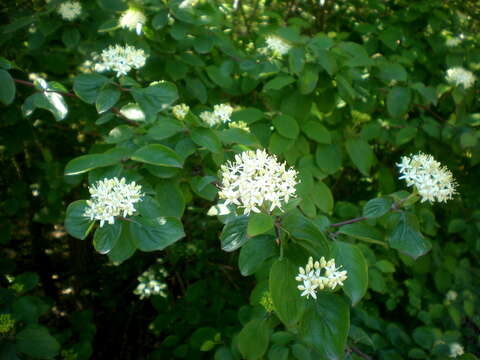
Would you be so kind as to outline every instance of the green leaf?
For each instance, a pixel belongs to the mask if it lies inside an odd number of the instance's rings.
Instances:
[[[317,296],[317,301],[311,302],[309,307],[303,317],[300,330],[300,334],[303,340],[307,345],[311,346],[320,354],[320,358],[324,359],[339,360],[344,358],[344,353],[349,329],[350,317],[349,305],[339,295],[324,293],[320,292]]]
[[[265,84],[264,88],[263,86],[263,91],[274,90],[279,90],[290,84],[294,82],[295,80],[292,76],[284,74],[280,74]]]
[[[341,169],[342,163],[342,152],[341,147],[337,144],[332,144],[328,145],[318,145],[315,155],[315,159],[317,164],[322,171],[328,174],[332,174],[336,172]]]
[[[404,87],[400,87],[396,86],[391,89],[388,94],[387,99],[387,108],[390,115],[394,118],[399,118],[405,114],[408,110],[410,105],[411,99],[411,93],[410,89]]]
[[[208,98],[208,95],[207,90],[203,82],[198,79],[193,79],[187,78],[186,81],[186,87],[187,91],[202,103],[202,104],[206,102]]]
[[[299,322],[305,310],[305,300],[300,296],[300,292],[297,288],[298,283],[295,279],[298,273],[298,268],[291,262],[286,257],[281,260],[276,260],[271,267],[269,281],[269,289],[275,311],[280,320],[288,327],[295,326],[295,324]]]
[[[195,128],[190,131],[191,139],[198,145],[204,147],[210,151],[214,153],[222,153],[222,146],[220,140],[217,135],[213,130],[205,128]]]
[[[302,71],[304,67],[305,63],[305,51],[303,48],[295,47],[296,48],[292,48],[289,52],[289,59],[288,57],[290,72],[291,72],[295,74],[300,74]]]
[[[235,128],[231,128],[229,129],[225,129],[219,132],[219,136],[223,144],[230,144],[234,143],[241,144],[248,146],[252,146],[258,143],[254,135],[241,129]]]
[[[52,113],[56,120],[59,121],[63,120],[66,116],[68,112],[68,108],[63,96],[58,93],[51,91],[43,91],[32,95],[26,100],[24,106],[26,107],[30,107],[28,110],[24,112],[26,116],[30,116],[35,108],[39,108],[44,109]],[[28,101],[30,104],[26,105]]]
[[[331,192],[329,187],[325,184],[320,181],[315,183],[314,187],[313,196],[313,200],[316,206],[322,211],[326,213],[331,213],[333,209],[334,201],[333,196]]]
[[[185,209],[185,200],[182,192],[177,181],[173,180],[156,180],[156,197],[159,207],[159,212],[162,216],[166,216],[179,218],[182,216]]]
[[[249,238],[247,234],[248,216],[242,215],[234,218],[230,221],[226,223],[220,235],[221,246],[224,251],[230,252],[235,250],[239,248],[246,243]]]
[[[312,93],[315,89],[317,85],[319,74],[319,69],[318,65],[312,64],[310,63],[305,66],[305,68],[300,75],[298,85],[300,93],[305,95]]]
[[[122,151],[112,151],[100,154],[91,154],[83,155],[73,159],[68,162],[65,168],[64,175],[76,175],[84,173],[97,168],[109,166],[119,163],[122,158]]]
[[[114,224],[105,224],[101,227],[97,228],[94,235],[93,241],[94,249],[101,254],[106,254],[112,250],[115,246],[120,236],[122,230],[122,226],[121,222],[117,220]]]
[[[72,236],[76,238],[81,240],[85,239],[95,223],[88,218],[89,217],[84,216],[85,211],[87,207],[87,204],[85,200],[78,200],[73,202],[67,207],[65,221],[65,228],[68,233]]]
[[[164,217],[152,219],[150,218],[142,218],[140,217],[129,223],[129,227],[135,244],[137,248],[143,251],[151,251],[162,250],[169,246],[180,239],[185,236],[182,224],[178,219],[170,217]]]
[[[291,345],[292,354],[296,360],[311,360],[311,350],[309,349],[305,346],[299,343],[293,343],[295,344]]]
[[[136,249],[132,235],[129,228],[129,222],[124,221],[126,222],[122,222],[122,230],[120,235],[114,247],[107,254],[110,260],[116,264],[119,264],[129,258],[135,253]]]
[[[383,233],[381,231],[374,227],[364,223],[354,223],[342,226],[338,231],[343,234],[365,241],[385,245]]]
[[[16,89],[14,81],[10,74],[6,71],[2,69],[0,69],[0,100],[3,104],[8,105],[12,103],[15,97],[15,93]]]
[[[116,127],[111,130],[105,140],[107,144],[115,144],[123,142],[130,139],[134,136],[134,131],[131,126],[124,124]]]
[[[365,140],[361,139],[348,139],[346,142],[346,148],[350,158],[357,168],[361,171],[363,175],[368,176],[370,172],[370,169],[376,161],[376,158],[370,146]]]
[[[310,220],[302,215],[292,213],[282,218],[281,226],[293,237],[295,242],[309,251],[313,255],[319,258],[322,256],[327,256],[329,253],[329,248],[327,240],[325,236],[315,224]]]
[[[13,303],[11,308],[14,316],[17,321],[21,321],[30,324],[34,324],[38,322],[39,317],[46,313],[51,307],[48,305],[39,298],[34,296],[27,296],[23,295],[23,296],[17,298]],[[29,291],[24,289],[23,289],[23,292]],[[17,284],[17,281],[14,282]]]
[[[375,198],[368,201],[363,208],[363,216],[369,218],[377,218],[382,216],[390,211],[393,202],[390,198],[386,197],[380,198]]]
[[[176,85],[167,81],[155,84],[153,84],[146,88],[141,88],[139,89],[135,88],[130,91],[135,100],[147,115],[152,116],[166,109],[178,99],[178,93]]]
[[[297,139],[299,132],[299,127],[297,121],[293,117],[286,115],[279,115],[274,118],[272,122],[278,132],[283,136],[290,139]]]
[[[287,347],[275,344],[270,347],[268,354],[268,360],[288,360],[290,351]]]
[[[180,121],[172,118],[166,117],[161,117],[157,124],[149,129],[147,133],[150,138],[157,140],[163,140],[168,138],[184,130],[184,128]]]
[[[387,81],[387,82],[392,80],[401,81],[407,81],[407,73],[403,66],[398,63],[385,63],[378,66],[378,67],[380,71],[379,77],[383,80]]]
[[[411,214],[401,213],[398,221],[396,225],[393,229],[388,239],[390,246],[395,249],[410,256],[415,259],[427,253],[431,248],[431,244],[429,240],[424,238],[418,230],[418,226],[416,222],[416,218]]]
[[[311,120],[302,125],[302,130],[305,135],[311,139],[321,144],[331,144],[331,136],[329,131],[321,124],[317,121]]]
[[[345,64],[350,67],[367,67],[373,65],[373,60],[369,57],[367,52],[364,46],[351,42],[342,42],[339,44],[339,48],[344,51],[346,56],[346,60]]]
[[[73,89],[76,95],[77,95],[84,101],[92,105],[96,100],[100,89],[110,80],[106,77],[98,74],[79,74],[74,80]]]
[[[344,283],[343,290],[351,300],[353,306],[357,304],[365,294],[368,287],[368,265],[361,251],[354,245],[346,242],[334,241],[332,244],[331,257],[335,259],[337,266],[341,265],[347,272],[348,279]]]
[[[238,263],[240,271],[243,276],[249,276],[259,270],[264,261],[278,252],[275,243],[275,237],[268,235],[261,235],[247,241],[241,248]]]
[[[80,33],[78,29],[74,28],[75,29],[69,29],[62,33],[62,41],[66,47],[72,49],[76,47],[77,47],[81,37]]]
[[[16,334],[16,344],[17,352],[23,353],[36,359],[53,359],[59,353],[60,345],[56,339],[52,336],[50,334],[46,328],[39,326],[30,326]]]
[[[267,323],[267,319],[263,319],[255,318],[248,322],[241,331],[238,336],[238,347],[244,359],[249,360],[259,360],[266,352],[268,348],[270,330]]]
[[[96,108],[98,113],[101,114],[105,112],[115,105],[119,99],[121,95],[121,91],[114,89],[103,89],[98,92],[98,95],[96,99]]]
[[[381,272],[386,273],[391,273],[395,272],[395,268],[393,264],[387,260],[380,260],[375,263],[375,267],[379,269]]]
[[[181,168],[183,166],[182,161],[178,155],[171,149],[163,145],[159,144],[149,144],[137,150],[131,157],[132,160],[144,163],[158,166],[171,167]]]
[[[248,219],[247,234],[251,237],[262,234],[274,228],[274,219],[273,217],[263,213],[251,213]]]

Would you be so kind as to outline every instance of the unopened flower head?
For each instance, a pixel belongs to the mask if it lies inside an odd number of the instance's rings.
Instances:
[[[243,121],[239,121],[235,122],[229,123],[229,128],[235,128],[243,130],[247,132],[250,132],[250,129],[247,123]]]
[[[15,319],[10,315],[12,314],[0,314],[0,334],[5,334],[9,332],[14,328],[15,324]]]
[[[291,168],[286,170],[286,163],[282,163],[278,162],[275,156],[267,154],[264,150],[246,151],[235,156],[235,160],[227,163],[221,166],[221,188],[219,194],[219,199],[225,199],[225,205],[233,204],[240,208],[243,208],[246,215],[252,212],[271,211],[277,208],[282,209],[283,204],[288,202],[289,199],[296,196],[297,172]]]
[[[455,67],[447,70],[446,80],[453,85],[457,86],[462,85],[466,89],[471,87],[474,83],[476,79],[473,73],[461,67]]]
[[[443,166],[430,155],[419,153],[410,157],[405,156],[401,158],[401,162],[397,164],[401,175],[398,179],[405,179],[407,186],[415,186],[423,202],[427,201],[432,202],[445,202],[453,197],[456,192],[456,184],[452,174],[445,166]]]
[[[190,109],[188,105],[184,104],[178,104],[180,105],[176,105],[172,108],[172,112],[175,117],[179,120],[183,120],[187,114],[188,114]]]
[[[445,45],[448,47],[455,47],[459,45],[462,41],[462,39],[458,37],[450,37],[445,41]]]
[[[91,195],[91,199],[87,201],[87,208],[84,215],[92,220],[100,220],[100,228],[107,222],[113,224],[116,216],[121,216],[125,217],[133,215],[136,211],[134,204],[142,200],[141,186],[136,184],[135,182],[127,183],[125,178],[118,179],[117,177],[110,179],[104,179],[97,182],[88,188]]]
[[[462,345],[458,343],[454,342],[456,343],[452,343],[449,345],[450,353],[449,357],[451,358],[455,358],[464,354],[464,349]]]
[[[153,295],[158,295],[163,297],[167,297],[167,291],[166,293],[167,285],[164,279],[169,275],[165,268],[161,264],[160,260],[159,263],[152,266],[144,272],[137,278],[139,283],[135,290],[134,289],[134,294],[138,295],[140,299],[144,299],[149,297]]]
[[[146,17],[143,12],[139,10],[134,8],[130,8],[124,12],[121,16],[119,20],[119,25],[123,28],[125,28],[131,31],[136,31],[138,35],[140,35],[142,27],[146,22]]]
[[[106,49],[104,49],[100,55],[100,62],[94,67],[98,71],[115,71],[117,76],[125,75],[132,69],[138,69],[144,66],[146,61],[146,55],[143,49],[135,49],[135,47],[127,45],[125,47],[118,45],[110,46]]]
[[[64,20],[66,20],[71,21],[80,16],[82,9],[80,2],[76,1],[66,1],[62,3],[61,3],[57,10],[57,11],[61,16]]]
[[[280,56],[280,57],[286,54],[290,51],[291,47],[291,45],[286,41],[280,37],[275,35],[269,35],[266,39],[267,48],[274,54],[272,55]]]
[[[316,295],[318,290],[329,289],[333,290],[338,286],[343,286],[343,282],[347,279],[347,270],[339,271],[341,267],[336,268],[335,259],[331,259],[327,262],[323,256],[319,261],[312,262],[314,258],[310,257],[305,267],[299,267],[299,273],[294,280],[301,282],[302,284],[298,285],[298,289],[302,291],[301,296],[306,296],[308,299],[311,295],[315,300],[317,297]]]

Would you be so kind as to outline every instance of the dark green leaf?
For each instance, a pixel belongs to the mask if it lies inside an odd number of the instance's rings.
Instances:
[[[346,142],[346,148],[351,160],[362,173],[366,176],[368,176],[370,172],[370,168],[373,166],[376,161],[376,157],[369,144],[365,140],[361,139],[348,139]]]
[[[246,242],[241,248],[238,263],[240,271],[243,276],[247,276],[256,272],[261,266],[265,260],[277,253],[277,250],[274,237],[269,235],[261,235],[253,238]]]
[[[329,248],[327,240],[323,233],[320,230],[310,219],[298,214],[293,213],[283,217],[281,225],[294,239],[299,245],[305,248],[313,255],[319,258],[322,256],[327,256],[329,252]]]
[[[249,216],[247,230],[247,234],[252,237],[258,235],[262,234],[274,228],[274,218],[266,214],[260,213],[251,213]]]
[[[131,157],[132,160],[140,162],[158,166],[171,167],[181,168],[183,166],[182,161],[178,155],[171,149],[163,145],[159,144],[149,144],[137,150]]]
[[[349,305],[339,295],[324,293],[318,293],[316,302],[311,302],[309,307],[305,313],[302,320],[300,333],[304,342],[315,349],[320,355],[322,359],[340,360],[344,358],[344,355],[350,322],[350,316]]]
[[[107,254],[110,260],[116,264],[119,264],[129,258],[135,253],[136,249],[132,235],[129,228],[129,222],[125,221],[122,224],[122,230],[120,235],[115,245],[109,253]]]
[[[388,239],[390,246],[395,249],[410,256],[415,259],[427,253],[431,248],[431,244],[429,240],[424,238],[418,229],[414,215],[401,213],[398,221],[391,233]]]
[[[299,127],[297,121],[293,117],[286,115],[280,115],[275,117],[272,122],[278,132],[283,136],[290,139],[297,139],[299,132]]]
[[[287,327],[294,326],[299,322],[305,310],[305,300],[300,296],[300,292],[297,288],[298,283],[295,279],[298,273],[298,268],[286,258],[282,258],[284,259],[275,261],[271,267],[269,281],[269,288],[275,312],[279,318]]]
[[[311,139],[321,144],[331,144],[331,137],[330,133],[323,125],[316,121],[310,120],[302,125],[302,131]]]
[[[387,109],[391,116],[395,118],[399,118],[407,112],[409,108],[411,99],[411,93],[410,89],[398,86],[391,89],[388,94],[387,99]]]
[[[222,146],[220,141],[217,135],[213,130],[204,128],[196,128],[191,130],[191,139],[198,145],[204,147],[210,151],[214,153],[222,153]]]
[[[137,248],[143,251],[151,251],[162,250],[169,246],[180,239],[185,236],[182,224],[178,219],[170,217],[163,217],[152,219],[138,218],[128,224],[135,244]]]
[[[98,113],[100,114],[105,112],[110,109],[110,108],[116,104],[120,97],[121,93],[119,90],[113,89],[103,89],[98,92],[98,95],[96,99],[96,108]]]
[[[10,74],[6,71],[2,69],[0,69],[0,100],[3,104],[8,105],[12,103],[15,97],[15,90],[16,90],[14,81]]]
[[[244,359],[249,360],[256,360],[261,359],[268,349],[269,337],[270,331],[266,319],[260,319],[256,318],[247,323],[238,335],[238,347]]]
[[[363,216],[369,218],[377,218],[382,216],[388,212],[391,208],[393,202],[390,198],[386,197],[380,198],[375,198],[368,201],[363,208]]]
[[[39,326],[32,326],[24,329],[16,334],[16,345],[17,351],[37,359],[52,359],[59,353],[60,345],[55,338],[51,336],[46,328]]]
[[[74,80],[73,90],[81,99],[90,104],[93,104],[96,100],[100,89],[110,80],[106,77],[98,74],[82,74],[77,76]]]
[[[101,254],[106,254],[112,250],[116,245],[121,233],[122,229],[122,224],[118,220],[111,224],[105,224],[101,227],[97,228],[94,235],[93,241],[94,249]]]
[[[137,89],[137,88],[130,90],[135,100],[146,114],[151,116],[156,114],[161,111],[165,110],[167,108],[178,99],[178,92],[175,84],[168,82],[160,82],[162,83],[153,84],[146,88]]]
[[[348,277],[344,284],[343,289],[351,300],[354,306],[365,294],[368,287],[368,265],[361,251],[354,245],[346,242],[334,241],[332,244],[331,257],[335,259],[337,266],[343,266],[343,269],[348,271],[347,275]]]
[[[84,216],[85,211],[87,207],[87,204],[85,200],[77,200],[69,205],[66,211],[65,224],[65,228],[70,235],[76,238],[81,240],[85,239],[92,228],[95,221],[91,221],[88,217]]]
[[[220,235],[221,246],[224,251],[230,252],[235,250],[239,248],[246,243],[248,239],[247,230],[248,220],[248,216],[242,215],[234,218],[225,225]]]

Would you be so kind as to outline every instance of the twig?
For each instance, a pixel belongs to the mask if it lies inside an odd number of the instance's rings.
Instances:
[[[352,351],[364,359],[368,360],[372,360],[372,357],[371,357],[364,353],[359,349],[356,346],[352,345],[348,348]]]
[[[446,122],[446,120],[438,114],[432,110],[427,106],[419,104],[413,104],[413,105],[422,109],[428,112],[438,120],[442,122]]]
[[[338,223],[330,224],[331,227],[339,227],[345,225],[362,221],[367,219],[367,217],[361,216],[363,217],[359,217],[343,221]]]

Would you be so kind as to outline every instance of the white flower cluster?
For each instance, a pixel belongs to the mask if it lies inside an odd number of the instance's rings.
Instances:
[[[107,222],[113,224],[116,216],[122,216],[124,217],[133,215],[136,211],[134,204],[142,199],[141,186],[133,182],[127,184],[125,178],[118,179],[117,177],[110,179],[104,179],[97,182],[88,188],[91,195],[91,199],[86,201],[88,206],[84,214],[85,217],[88,217],[92,220],[100,220],[100,228]]]
[[[207,124],[211,127],[218,125],[222,123],[226,123],[230,121],[230,118],[233,112],[233,108],[228,104],[216,104],[214,108],[213,112],[205,111],[200,114],[200,118]]]
[[[462,39],[458,37],[450,37],[445,41],[445,45],[448,47],[455,47],[459,45],[462,41]]]
[[[179,120],[183,120],[187,114],[188,114],[190,109],[188,105],[184,104],[178,104],[180,105],[176,105],[172,108],[172,112],[175,117]]]
[[[235,128],[243,130],[247,132],[250,132],[250,129],[247,123],[243,121],[239,121],[231,123],[227,126],[229,126],[229,128]]]
[[[146,61],[146,55],[143,49],[135,49],[135,47],[127,45],[123,47],[119,45],[110,46],[106,49],[104,49],[100,55],[100,62],[95,65],[95,71],[115,71],[117,76],[125,75],[133,68],[138,69],[144,66]]]
[[[140,35],[143,26],[146,22],[146,17],[143,12],[139,10],[134,8],[130,8],[124,12],[121,16],[119,20],[119,25],[123,28],[125,28],[131,31],[136,30],[137,35]]]
[[[219,192],[219,199],[225,199],[225,205],[234,204],[239,207],[244,209],[244,214],[248,214],[251,212],[271,211],[277,208],[282,209],[282,204],[287,202],[290,198],[295,196],[297,180],[297,172],[293,169],[286,169],[286,163],[279,163],[274,155],[269,155],[264,150],[246,151],[235,156],[235,161],[227,163],[221,166],[221,188]]]
[[[466,89],[470,88],[474,83],[476,79],[473,73],[461,67],[455,67],[447,70],[446,81],[456,86],[462,85]]]
[[[286,54],[290,51],[291,47],[291,45],[286,41],[278,36],[274,35],[269,35],[266,39],[266,44],[268,49],[276,56],[280,56],[280,57]]]
[[[456,343],[452,343],[449,345],[450,353],[449,357],[451,358],[455,358],[464,354],[464,349],[462,345],[458,343],[454,342]]]
[[[82,9],[80,2],[76,1],[64,1],[66,2],[61,3],[57,11],[64,20],[72,21],[73,20],[79,16],[80,16]]]
[[[449,290],[446,295],[446,302],[449,303],[453,302],[457,299],[458,295],[457,291]]]
[[[338,271],[341,267],[336,268],[335,259],[331,259],[327,262],[323,256],[319,261],[312,262],[314,258],[310,257],[305,268],[301,267],[299,269],[299,273],[296,277],[295,280],[303,283],[303,285],[298,285],[298,290],[302,291],[301,296],[306,296],[308,299],[310,295],[316,300],[316,293],[317,289],[322,290],[326,288],[333,290],[338,286],[343,286],[343,282],[347,279],[347,270]]]
[[[450,171],[434,159],[433,156],[421,153],[419,153],[410,157],[405,156],[401,158],[401,163],[397,164],[401,175],[398,179],[405,179],[407,186],[415,186],[424,203],[426,201],[432,202],[436,201],[441,202],[445,202],[453,197],[456,192],[456,184]]]
[[[148,298],[153,295],[159,295],[163,297],[167,297],[166,288],[167,290],[167,284],[165,283],[165,279],[168,275],[167,271],[162,266],[158,265],[154,265],[144,272],[137,278],[139,283],[133,293],[137,295],[142,299]]]

